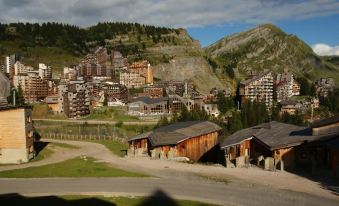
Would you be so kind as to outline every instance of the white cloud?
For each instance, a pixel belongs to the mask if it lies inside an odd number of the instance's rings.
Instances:
[[[94,24],[100,21],[121,21],[136,22],[161,26],[180,27],[196,27],[208,25],[215,25],[229,23],[263,23],[289,19],[304,19],[335,14],[339,14],[339,2],[335,0],[253,0],[215,0],[211,1],[201,0],[103,0],[96,1],[90,0],[55,0],[51,1],[43,0],[0,0],[0,21],[7,22],[28,21],[32,22],[55,21],[76,24],[82,26],[86,26]]]
[[[328,56],[335,55],[339,56],[339,46],[333,46],[333,47],[326,44],[320,43],[318,44],[316,44],[312,46],[313,51],[317,54],[321,56]]]

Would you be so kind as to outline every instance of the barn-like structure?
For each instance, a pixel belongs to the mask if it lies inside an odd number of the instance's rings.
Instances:
[[[189,121],[185,122],[181,122],[158,128],[153,131],[138,135],[129,139],[129,147],[128,156],[150,156],[154,158],[158,158],[171,159],[180,157],[184,157],[194,161],[198,161],[208,152],[219,144],[219,134],[222,129],[218,125],[208,121]]]

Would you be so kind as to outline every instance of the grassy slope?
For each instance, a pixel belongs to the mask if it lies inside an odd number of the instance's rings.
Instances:
[[[53,177],[147,177],[146,175],[132,172],[125,171],[120,169],[117,169],[107,164],[103,163],[96,162],[96,160],[92,158],[85,159],[78,157],[77,158],[54,164],[46,165],[37,167],[33,167],[22,169],[13,170],[0,172],[0,177],[15,178],[30,178]]]
[[[127,143],[123,143],[115,141],[107,140],[98,140],[93,142],[99,143],[103,145],[111,151],[112,153],[121,157],[122,157],[126,154],[122,151],[128,149],[128,145]]]
[[[339,67],[329,62],[324,58],[318,57],[307,44],[294,35],[288,35],[275,26],[269,24],[261,26],[270,29],[270,32],[267,38],[275,42],[269,46],[268,39],[260,38],[254,39],[233,49],[232,51],[222,52],[213,58],[220,68],[224,68],[231,60],[236,58],[238,63],[235,67],[240,68],[240,74],[236,77],[241,80],[244,75],[242,70],[250,68],[253,70],[259,71],[265,69],[270,69],[276,72],[283,72],[287,67],[295,74],[299,76],[304,76],[312,80],[314,80],[320,77],[333,77],[337,83],[339,80]],[[216,50],[222,47],[223,42],[228,42],[230,38],[225,38],[204,49],[210,55]],[[249,34],[252,30],[248,32],[246,31],[233,35],[238,39],[244,39],[249,38]],[[265,48],[265,50],[259,54],[261,55],[250,58],[246,55],[253,53],[259,48]],[[229,80],[228,76],[219,73],[219,78],[224,78]],[[285,49],[281,49],[281,44],[285,43]],[[271,59],[272,54],[278,55]]]

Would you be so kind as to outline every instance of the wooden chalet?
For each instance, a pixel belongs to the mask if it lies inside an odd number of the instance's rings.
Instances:
[[[219,144],[219,133],[221,129],[218,125],[208,121],[189,121],[185,122],[181,122],[158,128],[153,131],[138,135],[129,140],[129,156],[150,156],[154,158],[158,158],[171,159],[180,157],[184,157],[194,161],[199,161],[203,156],[205,154]]]
[[[238,131],[225,139],[221,145],[221,148],[225,153],[226,166],[232,166],[251,164],[256,164],[260,166],[260,161],[264,164],[267,158],[272,158],[274,169],[281,169],[294,170],[297,168],[308,168],[313,171],[317,167],[321,169],[330,169],[336,173],[339,168],[338,149],[339,151],[339,115],[315,124],[311,127],[304,127],[273,121]],[[245,161],[243,164],[236,161]]]

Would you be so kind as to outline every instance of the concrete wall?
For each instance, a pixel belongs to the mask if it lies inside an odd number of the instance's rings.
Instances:
[[[7,148],[3,148],[1,149],[0,162],[2,164],[18,164],[28,162],[30,158],[28,154],[28,149],[24,148],[19,149]]]

